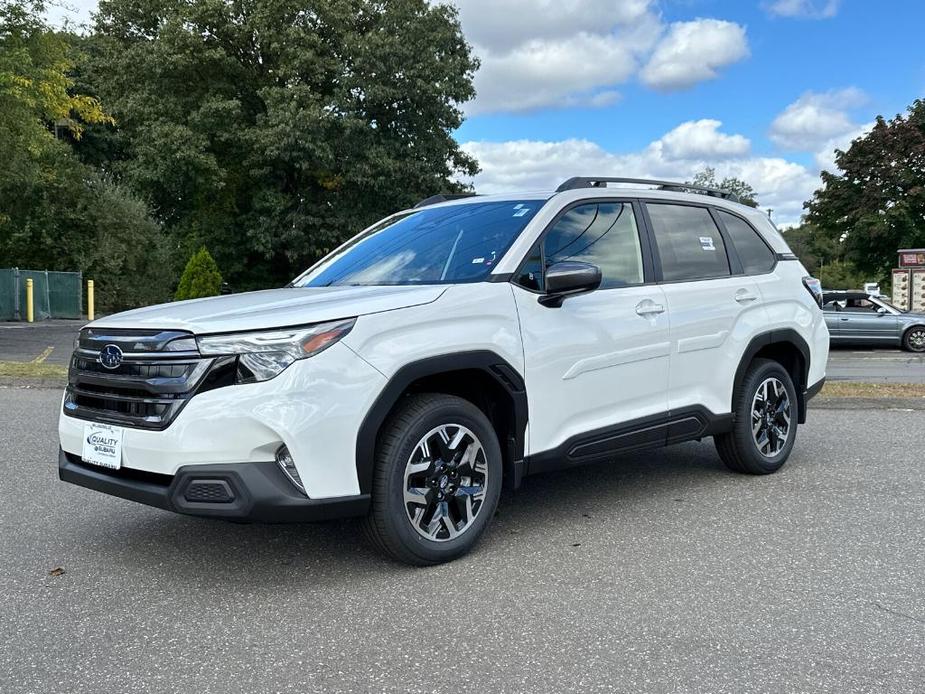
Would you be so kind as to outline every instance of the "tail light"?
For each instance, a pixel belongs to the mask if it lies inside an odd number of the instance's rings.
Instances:
[[[821,308],[823,304],[823,297],[821,281],[818,279],[811,276],[805,276],[802,281],[804,286],[811,295],[816,303]]]

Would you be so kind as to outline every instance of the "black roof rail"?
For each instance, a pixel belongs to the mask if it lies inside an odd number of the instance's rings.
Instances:
[[[422,200],[415,204],[413,209],[419,208],[443,202],[476,196],[476,193],[450,193],[446,194],[440,194],[434,195]]]
[[[652,179],[647,179],[616,177],[572,177],[565,181],[557,188],[556,193],[574,189],[606,187],[606,183],[622,183],[654,186],[661,190],[668,190],[678,192],[692,191],[736,202],[740,202],[738,196],[734,193],[719,189],[687,183],[683,183]]]

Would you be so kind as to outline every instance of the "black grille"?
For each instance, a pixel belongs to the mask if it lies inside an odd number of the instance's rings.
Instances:
[[[192,480],[184,493],[184,497],[188,502],[195,503],[229,503],[234,500],[234,496],[227,482],[220,480]]]
[[[67,414],[84,419],[147,429],[164,429],[170,424],[190,398],[203,387],[204,382],[215,383],[216,379],[207,377],[213,369],[234,361],[234,357],[202,358],[196,350],[192,334],[175,331],[99,331],[95,333],[86,330],[81,333],[79,346],[72,358],[69,371],[69,380],[63,407]],[[115,369],[106,368],[99,360],[100,349],[112,343],[122,349],[122,361]]]

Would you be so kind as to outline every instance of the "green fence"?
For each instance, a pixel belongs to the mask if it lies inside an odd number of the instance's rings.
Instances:
[[[0,269],[0,320],[26,320],[26,279],[33,279],[33,308],[35,320],[50,318],[82,318],[82,275],[78,272],[62,272],[13,269]]]

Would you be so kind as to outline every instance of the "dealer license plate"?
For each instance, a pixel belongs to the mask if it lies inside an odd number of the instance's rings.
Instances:
[[[81,459],[87,463],[117,470],[121,467],[123,432],[123,428],[104,424],[88,423],[84,429],[84,438]]]

